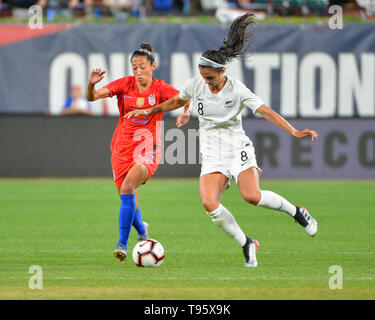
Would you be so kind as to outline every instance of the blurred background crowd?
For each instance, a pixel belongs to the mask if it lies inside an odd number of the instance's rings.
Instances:
[[[370,19],[374,18],[375,12],[375,0],[0,0],[0,17],[11,17],[15,19],[26,19],[29,15],[28,9],[34,5],[38,5],[43,8],[43,14],[48,21],[85,17],[91,18],[112,17],[119,21],[127,21],[131,17],[141,19],[147,16],[159,16],[172,15],[176,16],[213,15],[217,14],[217,9],[224,8],[227,10],[253,10],[265,16],[275,15],[284,16],[307,16],[311,15],[320,16],[327,16],[329,7],[333,5],[340,5],[343,9],[344,13],[358,13],[365,19]]]

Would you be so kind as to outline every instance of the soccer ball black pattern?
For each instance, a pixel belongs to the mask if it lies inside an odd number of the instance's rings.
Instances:
[[[152,239],[147,239],[137,243],[133,250],[132,256],[135,264],[140,267],[157,267],[161,265],[163,261],[165,256],[163,247],[159,241]]]

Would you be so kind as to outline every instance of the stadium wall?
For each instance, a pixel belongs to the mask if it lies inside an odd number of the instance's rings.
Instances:
[[[117,117],[89,117],[85,116],[59,117],[32,115],[2,115],[0,119],[0,177],[112,177],[109,146],[117,121]],[[317,141],[312,142],[307,139],[298,140],[263,119],[249,118],[242,121],[246,133],[254,143],[259,166],[263,169],[263,177],[278,179],[375,179],[375,119],[307,119],[289,120],[297,128],[311,128],[317,130],[319,137]],[[175,128],[175,118],[165,117],[162,126],[163,157],[155,177],[199,177],[200,168],[198,119],[194,118],[182,129]]]
[[[57,116],[61,111],[72,85],[80,85],[85,89],[90,70],[99,66],[108,71],[101,85],[130,74],[131,70],[129,60],[132,52],[143,42],[150,42],[156,50],[158,67],[153,75],[170,83],[179,89],[187,79],[199,75],[198,60],[204,50],[219,48],[228,30],[228,26],[216,24],[153,25],[149,24],[83,24],[63,26],[45,25],[42,30],[31,30],[26,26],[0,26],[0,68],[5,77],[0,78],[0,113],[49,113]],[[243,61],[235,60],[227,66],[227,72],[243,82],[269,105],[284,116],[292,118],[375,117],[375,26],[370,24],[346,24],[343,29],[332,30],[326,25],[286,25],[258,24],[254,30],[256,35],[251,50],[253,55]],[[111,98],[103,106],[103,101],[97,101],[92,105],[96,115],[106,113],[113,116],[118,115],[116,99]],[[3,37],[12,31],[12,37]]]

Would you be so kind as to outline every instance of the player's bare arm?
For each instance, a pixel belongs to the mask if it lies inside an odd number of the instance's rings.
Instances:
[[[295,137],[300,139],[305,137],[310,136],[312,141],[313,141],[318,138],[318,135],[316,131],[308,129],[300,130],[295,129],[292,125],[276,112],[270,108],[265,105],[261,105],[256,111],[258,113],[264,117],[264,118],[282,129],[283,129]]]
[[[109,89],[104,87],[98,90],[95,89],[95,85],[101,81],[104,78],[106,71],[101,69],[102,68],[97,68],[92,70],[89,77],[88,86],[86,92],[86,97],[88,101],[96,101],[96,100],[109,97]]]
[[[189,101],[184,107],[184,113],[181,114],[177,117],[176,122],[176,126],[179,128],[189,122],[190,118],[191,111],[190,104],[191,106],[191,101]]]
[[[188,101],[180,99],[179,94],[176,94],[174,97],[152,108],[134,110],[127,113],[124,117],[125,118],[130,118],[134,116],[142,116],[157,113],[159,113],[171,111],[179,108],[185,105]]]

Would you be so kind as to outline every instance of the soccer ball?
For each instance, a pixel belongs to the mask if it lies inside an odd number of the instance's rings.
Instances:
[[[157,267],[161,265],[164,259],[165,254],[164,253],[164,249],[160,242],[156,240],[152,239],[149,239],[138,242],[135,246],[132,253],[132,257],[135,264],[140,267]]]

